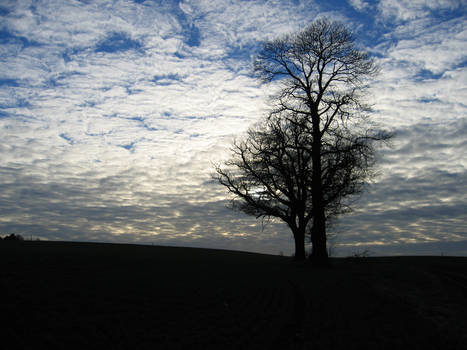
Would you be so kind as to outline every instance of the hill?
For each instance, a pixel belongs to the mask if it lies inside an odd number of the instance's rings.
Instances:
[[[467,342],[467,258],[441,257],[402,257],[347,259],[332,259],[332,267],[319,269],[292,262],[289,258],[240,252],[203,249],[106,244],[25,241],[21,242],[0,242],[0,287],[2,332],[2,344],[9,344],[8,349],[276,349],[465,349]]]

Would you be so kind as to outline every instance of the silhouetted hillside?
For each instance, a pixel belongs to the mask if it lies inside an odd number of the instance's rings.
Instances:
[[[404,257],[349,259],[333,259],[330,268],[314,269],[306,264],[295,264],[290,258],[239,252],[203,249],[104,244],[49,242],[5,242],[0,242],[0,286],[2,333],[2,344],[9,344],[8,349],[367,349],[464,349],[467,343],[467,259],[443,257]]]

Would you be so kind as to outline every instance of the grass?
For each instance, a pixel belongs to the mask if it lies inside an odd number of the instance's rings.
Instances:
[[[239,252],[202,249],[105,244],[25,241],[21,242],[0,242],[0,315],[2,344],[8,344],[9,349],[317,349],[467,349],[467,258],[439,257],[401,257],[332,259],[332,267],[320,269],[292,262],[290,258]]]

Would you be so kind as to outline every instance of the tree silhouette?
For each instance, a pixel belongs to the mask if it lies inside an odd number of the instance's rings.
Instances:
[[[341,23],[321,19],[312,23],[302,31],[265,43],[255,62],[255,73],[264,83],[272,82],[280,87],[279,92],[273,97],[274,105],[272,111],[264,124],[249,131],[244,141],[234,143],[232,159],[225,164],[226,168],[216,167],[217,179],[238,199],[233,207],[258,217],[278,217],[288,224],[294,234],[297,260],[304,260],[304,239],[307,228],[311,235],[312,249],[311,259],[317,263],[327,263],[326,223],[330,218],[348,210],[347,196],[361,192],[363,183],[370,177],[375,158],[374,146],[375,142],[388,140],[391,135],[378,130],[367,115],[369,108],[362,102],[368,80],[376,74],[378,68],[367,53],[356,48],[352,33]]]
[[[310,164],[311,156],[303,146],[310,141],[310,136],[300,123],[294,124],[282,118],[271,117],[249,129],[247,136],[244,140],[234,143],[232,149],[233,155],[231,159],[225,163],[225,168],[216,166],[217,180],[229,190],[234,196],[233,207],[246,213],[257,217],[278,218],[284,221],[290,228],[293,234],[295,242],[295,258],[302,261],[305,256],[305,231],[312,214],[311,208],[312,204],[308,195],[312,176]]]
[[[24,239],[20,234],[16,234],[12,233],[4,237],[3,241],[23,241]]]

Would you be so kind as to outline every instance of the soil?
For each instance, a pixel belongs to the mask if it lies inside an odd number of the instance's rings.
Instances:
[[[335,258],[328,267],[317,268],[305,263],[295,263],[290,258],[241,252],[189,248],[60,242],[0,242],[0,315],[2,344],[8,344],[8,349],[403,349],[467,349],[467,258],[444,257]]]

